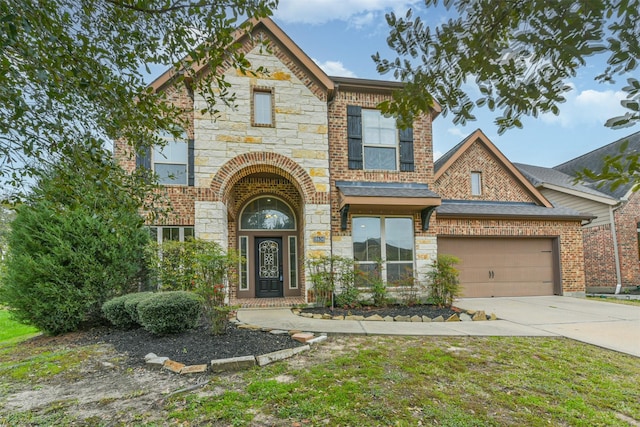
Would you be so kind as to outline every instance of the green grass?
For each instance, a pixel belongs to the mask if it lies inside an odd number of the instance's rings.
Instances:
[[[38,332],[37,328],[30,326],[24,325],[13,320],[11,318],[9,311],[0,308],[0,342],[12,339],[26,338],[35,334]]]
[[[594,297],[588,296],[587,299],[595,301],[599,301],[628,305],[640,306],[640,299],[623,299],[611,297]]]
[[[452,426],[553,425],[620,426],[617,413],[640,421],[640,359],[600,349],[566,339],[552,338],[386,338],[373,345],[363,338],[361,348],[312,367],[287,371],[290,382],[277,382],[278,373],[269,368],[242,374],[244,386],[215,397],[194,395],[172,401],[169,418],[175,421],[198,424],[217,423],[250,426],[256,413],[284,424],[305,420],[314,425],[429,425]]]
[[[640,359],[563,338],[490,337],[358,337],[335,337],[290,361],[230,374],[210,374],[208,385],[193,392],[176,394],[150,412],[147,402],[141,406],[132,403],[145,392],[133,392],[120,399],[118,407],[126,407],[130,422],[136,425],[209,425],[242,426],[263,425],[290,426],[297,422],[306,425],[483,426],[540,426],[555,425],[578,426],[625,426],[625,419],[640,420]],[[0,385],[6,384],[8,392],[14,387],[32,387],[55,380],[73,389],[81,361],[93,358],[92,347],[70,347],[58,344],[39,347],[26,341],[0,347]],[[73,399],[53,403],[42,410],[4,413],[0,397],[0,425],[108,425],[113,399],[97,399],[94,408],[104,407],[106,412],[91,419],[80,419]],[[123,382],[128,374],[122,369]]]

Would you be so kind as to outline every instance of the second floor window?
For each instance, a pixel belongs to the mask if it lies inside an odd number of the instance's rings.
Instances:
[[[414,153],[413,128],[398,129],[395,118],[391,117],[385,117],[379,110],[365,109],[359,106],[347,106],[348,169],[384,170],[408,172],[414,172]]]
[[[471,172],[471,194],[474,196],[478,196],[482,194],[482,180],[481,173],[479,172]]]
[[[371,170],[397,170],[397,158],[398,136],[395,119],[392,117],[386,117],[377,110],[362,110],[364,168]]]
[[[159,183],[163,185],[184,185],[193,186],[195,181],[194,168],[194,139],[188,139],[187,133],[183,131],[177,139],[173,134],[168,132],[160,134],[160,138],[166,141],[162,146],[149,147],[141,148],[136,154],[136,168],[141,168],[151,171],[157,175]]]
[[[168,141],[164,147],[154,147],[153,152],[153,169],[157,176],[160,184],[187,185],[188,149],[187,139],[185,134],[183,138],[175,139],[170,134],[165,137]]]

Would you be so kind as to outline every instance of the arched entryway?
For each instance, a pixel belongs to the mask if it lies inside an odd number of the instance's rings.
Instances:
[[[242,258],[239,274],[239,281],[237,294],[239,298],[274,298],[300,295],[299,240],[298,222],[294,210],[286,201],[273,195],[262,195],[249,200],[243,207],[239,215],[238,228],[238,251]]]

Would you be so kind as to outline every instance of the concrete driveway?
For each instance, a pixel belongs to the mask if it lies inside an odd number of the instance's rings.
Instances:
[[[461,308],[483,310],[496,313],[502,319],[522,326],[565,337],[617,351],[640,357],[640,306],[626,305],[587,299],[555,296],[539,297],[466,298],[456,301],[455,305]]]

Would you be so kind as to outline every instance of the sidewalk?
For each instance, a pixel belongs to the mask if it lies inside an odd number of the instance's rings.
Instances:
[[[500,321],[422,323],[310,319],[294,315],[289,308],[267,309],[242,309],[238,311],[238,319],[243,322],[267,328],[304,331],[318,333],[337,334],[426,336],[430,335],[451,336],[563,336],[640,357],[640,307],[574,298],[552,297],[489,298],[463,299],[454,304],[463,309],[483,310],[496,313]]]

